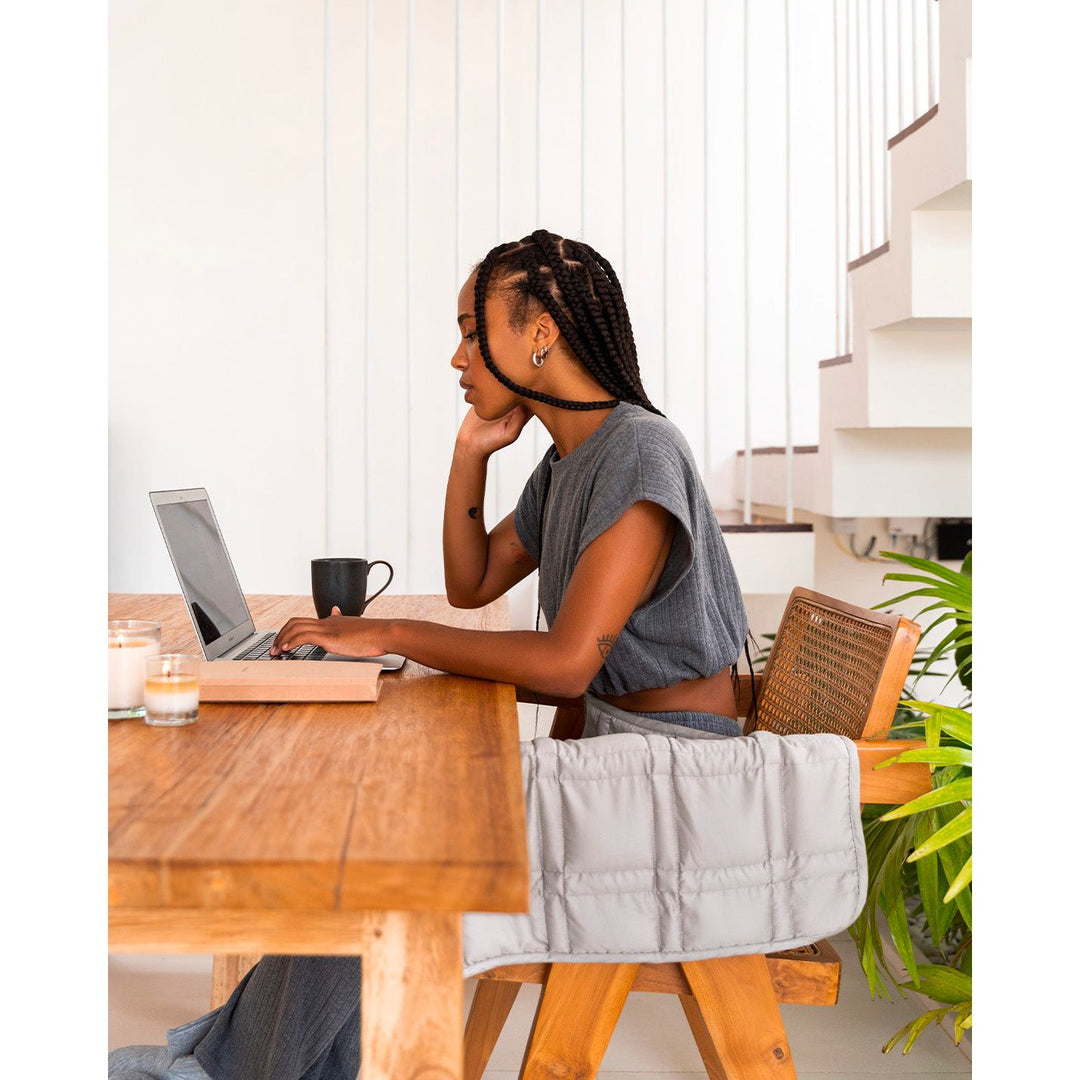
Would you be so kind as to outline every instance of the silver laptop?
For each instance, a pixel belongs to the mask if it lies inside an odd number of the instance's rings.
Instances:
[[[205,488],[150,492],[150,499],[178,579],[205,660],[246,660],[271,659],[269,651],[277,632],[256,630]],[[304,645],[285,655],[285,659],[308,660],[344,660],[381,663],[383,670],[398,670],[406,659],[398,654],[359,658],[329,653],[316,646]]]

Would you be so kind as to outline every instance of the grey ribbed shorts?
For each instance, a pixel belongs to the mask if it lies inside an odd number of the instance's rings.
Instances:
[[[591,737],[605,732],[606,728],[689,738],[733,737],[742,735],[742,728],[738,721],[730,717],[698,711],[642,712],[631,712],[609,703],[591,693],[585,693],[586,719],[582,737]],[[609,723],[603,723],[606,717]]]

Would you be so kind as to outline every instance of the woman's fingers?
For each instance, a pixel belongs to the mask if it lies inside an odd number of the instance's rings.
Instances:
[[[301,644],[322,644],[315,638],[325,636],[325,628],[321,628],[319,620],[300,618],[293,618],[288,620],[276,636],[271,649],[271,655],[277,655],[284,651],[290,650]]]
[[[524,427],[532,417],[532,413],[523,406],[518,405],[511,415],[513,425],[519,434]]]
[[[532,414],[522,406],[518,405],[496,423],[502,426],[508,441],[507,446],[511,442],[516,441]]]
[[[516,440],[533,414],[527,409],[519,404],[502,416],[491,420],[482,419],[475,411],[475,406],[471,407],[463,420],[458,436],[459,442],[489,454],[498,451]]]

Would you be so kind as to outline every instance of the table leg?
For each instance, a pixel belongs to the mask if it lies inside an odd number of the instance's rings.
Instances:
[[[225,1003],[247,973],[261,959],[261,954],[254,953],[248,954],[215,954],[213,958],[210,1006],[211,1010]]]
[[[399,1080],[402,1076],[423,1080],[461,1080],[463,1073],[463,963],[462,918],[460,912],[370,912],[370,935],[362,955],[361,1032],[361,1080]]]

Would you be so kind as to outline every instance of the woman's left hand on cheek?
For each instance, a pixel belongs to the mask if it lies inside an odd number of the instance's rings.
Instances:
[[[271,649],[271,655],[276,656],[305,644],[321,645],[327,652],[356,657],[381,655],[389,650],[382,642],[386,624],[384,620],[342,616],[335,605],[330,616],[324,619],[304,618],[291,618],[280,630]]]

